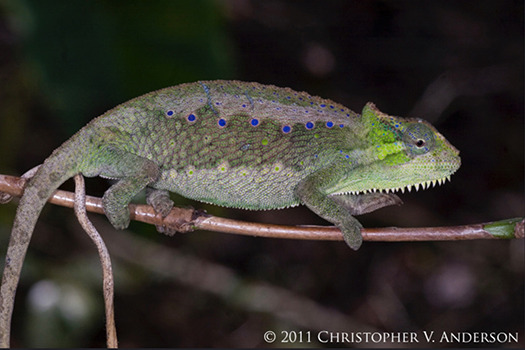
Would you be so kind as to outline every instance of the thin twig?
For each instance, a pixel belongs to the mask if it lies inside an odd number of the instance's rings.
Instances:
[[[290,226],[245,222],[206,215],[192,209],[173,208],[171,213],[165,218],[155,212],[152,207],[145,205],[130,204],[131,219],[151,224],[168,226],[176,228],[179,232],[190,232],[196,229],[263,237],[315,240],[343,240],[341,233],[337,227],[327,226]],[[479,224],[448,227],[414,228],[399,228],[395,227],[379,228],[365,228],[361,230],[364,241],[435,241],[458,240],[487,239],[503,239],[523,238],[525,221],[522,217]],[[0,191],[16,196],[20,196],[25,182],[24,180],[13,176],[0,175]],[[70,192],[57,190],[49,202],[71,208],[74,204],[74,195]],[[104,214],[100,198],[86,196],[86,210],[97,213]]]
[[[74,176],[75,184],[75,201],[74,210],[79,222],[85,231],[96,245],[100,258],[103,274],[103,284],[105,307],[106,321],[107,348],[117,348],[118,346],[114,316],[114,283],[110,256],[102,238],[87,216],[85,204],[86,200],[84,178],[81,174]]]

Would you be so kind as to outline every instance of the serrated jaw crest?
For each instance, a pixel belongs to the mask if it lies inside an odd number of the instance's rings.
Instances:
[[[410,193],[413,186],[417,192],[420,188],[424,190],[431,187],[429,186],[435,187],[437,183],[439,185],[444,184],[447,180],[451,181],[450,175],[443,178],[435,180],[430,180],[419,183],[413,185],[409,185],[404,187],[392,188],[374,188],[368,189],[364,191],[353,191],[347,192],[354,195],[365,193],[374,193],[378,192],[387,193],[394,193],[398,192],[405,193],[405,189]]]

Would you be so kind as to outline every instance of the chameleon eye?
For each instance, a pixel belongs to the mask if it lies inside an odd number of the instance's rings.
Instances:
[[[435,142],[435,134],[433,130],[425,124],[416,122],[411,124],[404,130],[403,135],[403,139],[410,155],[415,156],[424,154],[429,152],[432,148]]]

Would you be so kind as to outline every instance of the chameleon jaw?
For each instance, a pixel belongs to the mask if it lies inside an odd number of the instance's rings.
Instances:
[[[348,194],[357,195],[367,193],[377,193],[375,192],[394,193],[399,192],[404,193],[406,189],[410,193],[413,186],[417,192],[421,186],[422,190],[429,188],[431,186],[435,188],[436,184],[440,185],[444,184],[447,180],[451,181],[450,175],[446,176],[446,177],[438,179],[425,181],[411,185],[404,186],[395,188],[373,188],[361,191],[350,191],[338,194]]]

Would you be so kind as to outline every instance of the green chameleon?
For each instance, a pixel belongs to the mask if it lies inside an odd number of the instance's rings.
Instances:
[[[402,202],[393,192],[443,183],[460,165],[459,152],[431,125],[423,120],[399,118],[382,113],[371,103],[367,104],[360,115],[335,102],[285,88],[246,82],[217,80],[184,84],[156,91],[131,100],[111,110],[89,123],[50,155],[27,184],[16,214],[8,249],[0,298],[2,310],[9,301],[3,299],[8,288],[15,288],[25,252],[40,212],[50,196],[64,181],[80,173],[88,177],[99,176],[119,180],[103,195],[103,208],[110,222],[116,229],[124,229],[130,223],[128,205],[138,192],[148,187],[147,202],[165,217],[174,205],[169,198],[168,191],[193,199],[222,206],[257,210],[285,208],[303,204],[320,216],[339,227],[347,244],[355,250],[362,244],[361,225],[353,216]]]

